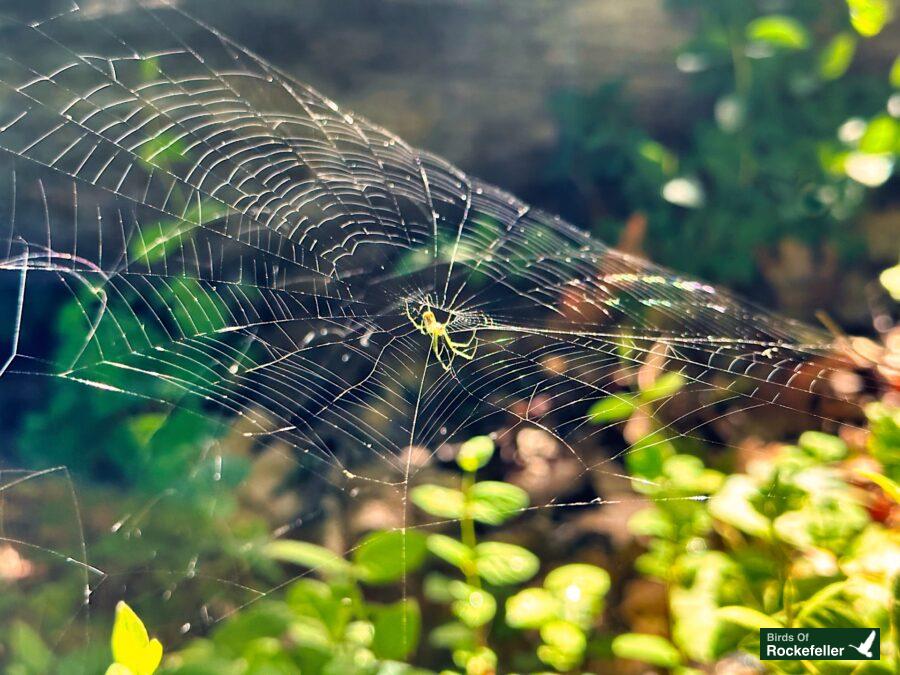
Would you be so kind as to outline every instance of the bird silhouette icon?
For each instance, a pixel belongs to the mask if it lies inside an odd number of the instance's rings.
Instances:
[[[872,656],[871,647],[874,641],[877,632],[873,629],[864,642],[857,645],[849,645],[854,649],[867,658],[871,658]]]

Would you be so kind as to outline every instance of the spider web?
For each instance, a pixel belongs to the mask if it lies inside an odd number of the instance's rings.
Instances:
[[[348,494],[366,484],[393,486],[402,500],[433,452],[478,430],[523,425],[550,433],[585,473],[618,474],[617,456],[597,460],[578,449],[618,424],[591,425],[590,406],[603,398],[622,396],[635,372],[678,372],[688,385],[653,403],[654,412],[668,416],[662,437],[692,436],[705,425],[743,411],[801,407],[810,395],[834,397],[828,380],[842,363],[826,334],[755,308],[718,289],[611,249],[577,228],[463,172],[348,111],[165,1],[106,16],[71,5],[36,16],[3,15],[0,42],[0,188],[6,215],[0,222],[0,264],[12,297],[4,322],[9,326],[0,386],[38,375],[140,400],[151,406],[186,407],[240,428],[243,437],[285,449],[302,473]],[[42,287],[75,300],[82,331],[64,360],[48,352]],[[457,343],[474,338],[472,360],[457,356],[446,371],[415,324],[425,308],[433,310]],[[91,569],[81,537],[66,556],[86,571]],[[242,603],[267,593],[247,588]]]

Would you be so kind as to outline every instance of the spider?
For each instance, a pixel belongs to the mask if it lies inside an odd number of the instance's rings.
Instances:
[[[457,342],[452,339],[447,329],[447,323],[439,322],[428,304],[422,304],[419,309],[420,321],[416,319],[410,311],[408,303],[405,309],[408,317],[415,328],[424,335],[431,338],[431,348],[437,360],[445,371],[450,371],[454,357],[458,356],[466,360],[472,360],[477,348],[475,331],[466,342]],[[451,352],[447,359],[447,351]]]

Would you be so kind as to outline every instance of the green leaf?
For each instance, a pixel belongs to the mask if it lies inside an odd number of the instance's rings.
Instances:
[[[717,609],[716,614],[719,619],[732,623],[752,631],[757,631],[762,628],[775,628],[782,627],[781,623],[775,619],[757,610],[748,607],[740,606],[727,606]]]
[[[427,549],[436,556],[458,568],[463,569],[467,562],[471,560],[473,556],[473,552],[469,547],[454,539],[445,535],[437,534],[432,534],[427,537],[426,542]]]
[[[544,644],[538,648],[537,652],[539,659],[560,671],[572,670],[582,661],[587,643],[586,638],[582,630],[570,622],[560,620],[556,620],[543,625],[540,630],[540,635]]]
[[[315,623],[305,622],[304,633],[308,642],[321,642],[321,632],[325,631],[328,640],[328,630],[335,639],[339,639],[345,627],[350,620],[352,608],[349,601],[353,591],[349,585],[335,582],[326,583],[310,578],[303,578],[291,584],[286,594],[286,605],[296,615],[313,619]],[[253,618],[252,630],[246,627],[240,632],[247,634],[268,624],[272,632],[263,635],[279,636],[283,629],[280,624],[284,620],[284,616],[278,614],[274,611],[269,614],[260,614]],[[227,625],[232,626],[233,622]]]
[[[470,514],[473,519],[479,522],[491,525],[498,525],[516,515],[529,505],[529,498],[527,493],[519,487],[506,483],[497,481],[482,481],[474,484],[468,492]]]
[[[430,484],[415,487],[410,493],[410,498],[414,504],[427,513],[439,517],[457,520],[463,517],[465,505],[465,497],[461,491]]]
[[[712,497],[709,503],[709,508],[711,515],[719,520],[729,524],[746,533],[765,539],[770,538],[770,521],[754,507],[750,500],[760,495],[758,488],[749,477],[742,475],[732,475],[725,482],[719,492]]]
[[[820,56],[819,63],[819,71],[824,80],[834,80],[840,78],[848,69],[853,59],[856,46],[856,40],[853,35],[847,32],[843,32],[836,35],[824,49]]]
[[[497,655],[490,648],[482,646],[471,650],[460,650],[454,651],[453,656],[454,663],[465,670],[466,675],[492,675],[497,672]],[[442,671],[442,675],[457,675],[452,671]]]
[[[356,574],[362,580],[371,584],[383,584],[398,580],[405,574],[418,568],[424,560],[426,552],[426,537],[421,532],[410,530],[374,532],[366,536],[354,552],[353,557]]]
[[[450,586],[451,594],[455,599],[451,606],[454,615],[467,626],[473,628],[481,626],[492,620],[496,612],[496,599],[488,592],[471,586],[461,581],[453,581]]]
[[[847,454],[848,450],[846,443],[838,437],[818,431],[806,431],[799,437],[798,444],[802,449],[821,461],[826,462],[837,461],[844,458]]]
[[[665,398],[672,396],[682,389],[686,382],[685,378],[681,373],[675,372],[666,372],[657,377],[654,381],[640,392],[641,399],[646,402],[650,402]]]
[[[632,444],[632,448],[624,457],[625,463],[629,473],[632,477],[643,478],[655,482],[662,474],[665,461],[675,453],[674,445],[661,434],[656,432],[652,432],[642,437]]]
[[[494,441],[488,436],[476,436],[462,444],[456,458],[457,463],[465,472],[474,472],[483,467],[489,462],[494,452]]]
[[[477,545],[475,550],[476,558],[476,569],[479,575],[489,583],[496,585],[509,585],[525,582],[531,578],[537,573],[539,566],[539,560],[534,554],[522,547],[510,544],[498,542],[486,542]]]
[[[115,618],[111,640],[111,645],[114,663],[129,669],[135,675],[150,675],[155,672],[161,661],[163,652],[162,644],[156,639],[151,640],[143,623],[134,611],[125,602],[121,601],[116,606]]]
[[[604,569],[586,564],[571,564],[557,568],[549,573],[544,581],[544,586],[560,602],[560,618],[587,630],[602,611],[604,598],[610,587],[610,576]]]
[[[858,33],[866,37],[872,37],[878,34],[893,17],[893,9],[890,0],[847,0],[851,24]]]
[[[602,568],[592,565],[580,563],[576,563],[559,567],[550,572],[544,580],[544,587],[560,597],[573,597],[577,589],[577,595],[582,596],[604,597],[608,591],[611,585],[609,573]]]
[[[889,74],[889,81],[890,85],[894,88],[900,88],[900,55],[894,59]]]
[[[38,633],[32,628],[23,622],[15,620],[9,630],[9,646],[13,657],[13,661],[24,666],[28,673],[50,673],[55,660],[52,652],[46,645]]]
[[[265,545],[262,550],[265,555],[273,559],[303,567],[309,568],[326,576],[348,575],[352,569],[350,563],[326,548],[305,541],[289,540],[276,540]]]
[[[799,21],[786,15],[772,14],[753,20],[746,28],[747,39],[754,42],[761,42],[779,48],[795,50],[806,49],[810,43],[810,37],[808,31]]]
[[[385,606],[376,606],[373,611],[374,634],[371,647],[374,654],[380,659],[403,660],[415,651],[418,645],[421,627],[421,613],[417,602],[413,599],[408,599]]]
[[[863,135],[859,142],[859,150],[864,153],[871,154],[893,153],[897,149],[899,132],[898,123],[893,118],[887,115],[879,115],[869,122]]]
[[[639,403],[639,396],[635,394],[624,393],[613,396],[609,396],[598,400],[592,404],[588,411],[588,416],[591,423],[596,424],[604,424],[628,419],[634,412],[637,408]]]
[[[448,622],[433,629],[429,635],[429,642],[433,647],[455,650],[462,649],[473,650],[476,644],[475,635],[471,628],[459,622]]]
[[[681,664],[681,656],[678,650],[667,639],[656,635],[633,633],[625,633],[614,638],[612,645],[612,651],[619,658],[639,661],[664,668],[673,668]]]
[[[561,608],[559,601],[548,590],[537,588],[530,588],[519,592],[507,599],[505,607],[505,618],[508,625],[515,628],[524,629],[538,628],[549,621],[557,619]]]
[[[629,518],[627,525],[629,532],[636,536],[644,536],[665,539],[673,539],[676,534],[676,527],[669,515],[661,509],[655,506],[649,506],[638,511]]]
[[[450,584],[452,580],[448,577],[438,572],[433,572],[426,575],[423,584],[423,592],[425,597],[429,600],[436,603],[448,603],[452,600],[452,596],[450,592]]]
[[[866,627],[867,623],[856,611],[854,607],[844,596],[845,591],[848,587],[848,581],[839,581],[824,587],[803,603],[796,617],[795,625],[806,627]]]

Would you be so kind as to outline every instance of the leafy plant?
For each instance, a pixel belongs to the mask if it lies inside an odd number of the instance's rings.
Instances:
[[[430,574],[424,591],[431,600],[448,605],[454,620],[434,628],[430,637],[432,644],[452,650],[454,663],[469,675],[493,673],[497,669],[498,655],[490,645],[496,622],[501,622],[510,628],[537,633],[540,640],[535,652],[539,663],[564,673],[580,665],[585,657],[590,631],[603,609],[603,600],[610,586],[610,578],[605,570],[588,564],[572,564],[557,568],[545,576],[542,587],[526,588],[509,596],[509,589],[529,581],[539,572],[539,561],[533,553],[518,545],[495,541],[477,542],[475,525],[500,526],[529,507],[529,497],[521,488],[504,482],[477,480],[476,473],[488,464],[494,452],[494,442],[488,437],[480,435],[460,446],[456,461],[463,472],[458,489],[429,484],[420,485],[411,492],[412,502],[431,515],[460,522],[459,539],[442,534],[430,534],[426,543],[430,552],[460,573],[465,580],[456,580],[439,573]],[[505,603],[498,601],[506,594]]]
[[[668,3],[674,14],[685,15],[692,33],[680,48],[674,64],[690,80],[697,113],[684,127],[664,137],[640,124],[619,82],[606,83],[593,92],[565,91],[551,101],[559,126],[559,145],[550,172],[553,205],[579,222],[590,222],[601,238],[618,241],[624,223],[641,226],[623,236],[654,260],[757,295],[762,280],[775,284],[782,243],[796,241],[813,252],[813,260],[824,260],[835,250],[843,261],[859,255],[863,236],[851,226],[864,205],[867,189],[884,184],[892,175],[898,148],[900,64],[893,69],[895,76],[862,73],[852,69],[860,41],[876,37],[892,16],[891,3],[860,0],[777,4],[736,0],[672,0]],[[587,213],[571,213],[572,204],[586,204]]]

